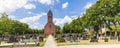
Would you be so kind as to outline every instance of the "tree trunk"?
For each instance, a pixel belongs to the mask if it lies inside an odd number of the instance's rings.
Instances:
[[[108,25],[109,26],[105,20],[104,22],[105,22],[104,27],[105,29]],[[105,33],[105,38],[106,36],[106,32]],[[104,30],[106,31],[106,29]]]
[[[89,27],[88,26],[89,29],[89,33],[90,31],[90,24]]]
[[[112,33],[110,29],[110,37],[112,37]]]
[[[117,37],[117,27],[115,23],[113,23],[115,28],[115,37]]]
[[[102,37],[102,31],[101,24],[99,24],[100,32],[100,37]]]

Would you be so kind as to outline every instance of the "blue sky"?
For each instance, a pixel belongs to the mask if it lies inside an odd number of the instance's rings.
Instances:
[[[82,16],[82,14],[86,12],[84,11],[90,7],[90,6],[96,2],[96,0],[0,0],[0,13],[6,12],[9,16],[9,18],[14,19],[12,20],[17,20],[21,22],[26,23],[30,26],[29,27],[37,29],[41,29],[45,27],[44,26],[47,22],[47,13],[50,9],[53,13],[53,20],[54,24],[62,27],[65,23],[69,23],[74,19],[75,19],[80,16]]]

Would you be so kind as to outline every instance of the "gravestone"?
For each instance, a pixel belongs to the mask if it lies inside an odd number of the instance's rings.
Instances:
[[[38,45],[39,41],[36,39],[32,40],[35,42],[36,46]]]
[[[30,35],[26,35],[26,39],[30,39]]]
[[[10,36],[9,39],[8,43],[18,42],[17,38],[14,36]]]
[[[44,39],[41,35],[39,38],[39,42],[43,42]]]
[[[77,40],[80,40],[81,38],[79,34],[77,35],[75,36],[77,36]]]
[[[118,41],[120,41],[120,36],[118,36]]]
[[[24,35],[23,34],[22,39],[26,39],[26,36]]]
[[[0,39],[0,43],[1,45],[2,38],[1,36]]]
[[[33,39],[37,39],[37,35],[33,35]]]
[[[73,42],[76,42],[77,40],[77,35],[75,34],[73,34]]]
[[[118,39],[114,36],[111,36],[110,38],[111,40],[115,40]]]
[[[59,41],[60,42],[65,42],[65,39],[64,38],[60,38]]]
[[[98,40],[97,36],[93,36],[90,41],[91,42],[98,42]]]
[[[82,36],[83,40],[87,40],[87,35],[84,35]]]
[[[75,36],[71,34],[69,35],[70,37],[70,42],[74,42],[76,40],[74,40],[75,38],[73,37]]]
[[[104,40],[104,42],[108,42],[108,38],[105,37]]]

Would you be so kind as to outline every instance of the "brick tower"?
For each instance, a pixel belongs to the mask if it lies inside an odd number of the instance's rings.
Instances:
[[[53,15],[50,9],[48,13],[47,16],[48,14],[48,19],[47,23],[44,28],[44,34],[47,35],[51,35],[49,34],[54,35],[56,34],[55,26],[53,22],[53,18],[52,17]]]

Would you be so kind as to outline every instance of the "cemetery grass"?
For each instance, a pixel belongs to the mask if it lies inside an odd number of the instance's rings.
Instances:
[[[1,44],[5,44],[4,40],[3,42],[2,40]]]
[[[46,41],[46,39],[45,37],[43,42],[39,42],[39,45],[38,43],[37,47],[43,47]],[[5,48],[16,48],[13,46],[8,46],[6,47],[2,47]],[[1,44],[6,44],[6,43],[2,41]],[[32,48],[31,45],[30,47]],[[21,47],[22,47],[22,46],[21,45]],[[0,46],[0,48],[1,48],[1,47]]]
[[[98,40],[98,42],[88,42],[91,40],[78,40],[80,41],[72,42],[68,41],[62,42],[57,42],[57,46],[61,46],[72,45],[91,45],[104,44],[120,44],[120,42],[119,42],[116,40],[109,40],[108,42],[104,42],[104,40]]]
[[[44,38],[44,41],[42,42],[38,42],[40,43],[39,46],[42,47],[44,46],[47,39],[48,38]]]
[[[42,41],[44,42],[40,42],[39,46],[42,47],[43,47],[46,41]]]
[[[42,42],[38,42],[41,43],[37,46],[35,47],[43,47],[46,41],[46,39]],[[7,47],[2,47],[5,48],[16,48],[13,46],[9,46]],[[33,47],[29,46],[31,47],[29,48],[35,48]],[[22,47],[22,46],[21,45],[21,47]],[[23,46],[23,48],[24,48],[24,47]]]

